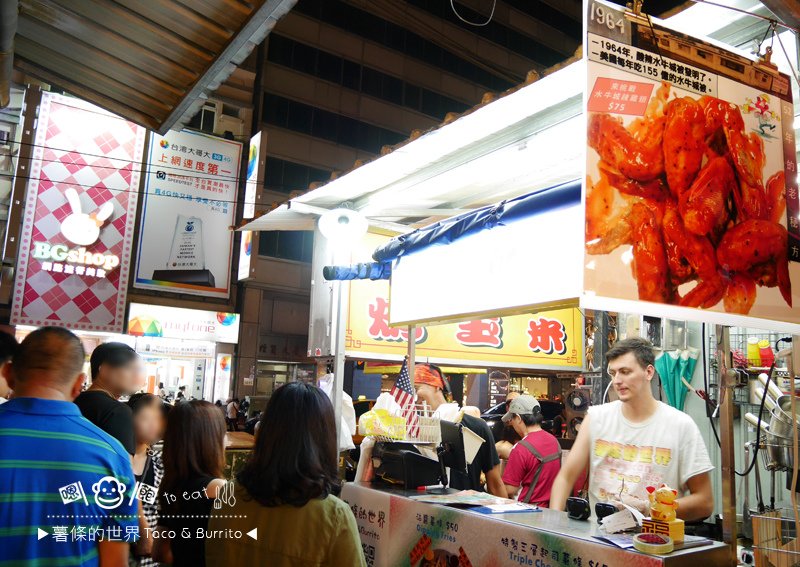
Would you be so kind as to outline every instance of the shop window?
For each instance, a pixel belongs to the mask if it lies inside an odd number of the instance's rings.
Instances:
[[[275,126],[287,127],[288,123],[289,105],[289,100],[282,97],[278,97],[267,93],[264,97],[264,121]]]
[[[353,62],[345,60],[343,64],[343,79],[342,84],[344,87],[359,91],[361,90],[361,66]]]
[[[361,92],[373,96],[380,97],[381,93],[382,74],[369,68],[362,67],[362,79]]]
[[[214,130],[216,114],[216,108],[212,105],[204,105],[195,115],[188,124],[188,127],[197,130],[208,133],[213,134]]]
[[[405,84],[404,101],[405,106],[416,110],[420,110],[421,100],[421,88],[407,83]]]
[[[304,189],[311,183],[319,181],[327,181],[330,177],[330,172],[326,170],[292,162],[273,157],[266,158],[265,173],[265,186],[268,190],[286,193],[299,189]]]
[[[322,51],[318,51],[318,62],[317,75],[323,79],[338,84],[342,84],[342,77],[343,59],[332,54]]]
[[[292,60],[292,67],[296,69],[309,74],[313,74],[316,72],[317,54],[317,50],[302,43],[296,42],[293,47]]]
[[[289,101],[289,114],[287,122],[287,127],[292,130],[303,133],[310,134],[314,111],[313,107],[300,103]]]
[[[326,112],[315,112],[312,128],[312,136],[330,140],[337,140],[338,124],[337,115]]]
[[[454,54],[441,48],[434,43],[393,23],[338,0],[302,0],[295,5],[294,10],[307,15],[356,35],[372,41],[447,71],[458,69],[457,73],[493,90],[500,91],[512,87],[513,83],[495,75],[473,63],[469,62]],[[424,2],[422,8],[427,9],[436,3]]]
[[[396,77],[368,67],[363,66],[318,49],[303,45],[303,49],[312,49],[316,52],[317,62],[317,76],[323,79],[389,102],[393,104],[407,107],[417,111],[421,111],[435,118],[442,119],[448,111],[461,112],[470,106],[427,89],[412,85]],[[276,54],[269,60],[295,69],[291,59],[291,54],[294,45],[302,45],[294,40],[277,35],[273,39],[278,38]],[[334,139],[336,127],[331,123],[324,123],[318,120],[315,112],[313,129],[323,128],[326,134],[312,134],[327,139]],[[280,53],[288,53],[288,59]],[[423,96],[426,100],[423,105]]]
[[[268,61],[288,66],[291,65],[292,57],[292,50],[295,42],[282,36],[273,34],[269,36],[269,39],[267,51],[267,57]]]
[[[381,87],[381,91],[379,97],[392,103],[398,105],[403,105],[403,81],[395,77],[388,75],[384,75]]]
[[[313,231],[263,231],[259,233],[259,255],[269,257],[309,263],[312,261],[313,249]]]
[[[387,143],[393,144],[405,139],[406,135],[301,103],[293,101],[287,101],[283,97],[267,93],[264,98],[266,106],[282,107],[281,100],[286,101],[288,108],[288,118],[284,120],[280,112],[269,111],[265,113],[265,121],[270,124],[287,128],[291,130],[305,134],[312,134],[312,125],[316,119],[327,126],[322,127],[322,133],[317,135],[321,138],[373,153],[379,153],[381,146]],[[332,127],[335,121],[336,127]]]

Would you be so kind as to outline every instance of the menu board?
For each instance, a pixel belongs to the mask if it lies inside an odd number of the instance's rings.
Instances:
[[[493,407],[501,403],[505,402],[509,389],[509,378],[504,374],[501,375],[505,377],[492,377],[492,373],[490,371],[489,378],[489,408]]]
[[[709,43],[671,30],[654,20],[630,17],[619,7],[594,0],[587,3],[588,28],[585,46],[588,74],[586,94],[588,148],[584,189],[585,211],[585,305],[617,311],[631,310],[679,319],[690,319],[745,324],[753,320],[800,323],[797,294],[800,284],[800,229],[792,97],[789,77],[767,62],[757,62]],[[712,318],[709,313],[735,316]]]

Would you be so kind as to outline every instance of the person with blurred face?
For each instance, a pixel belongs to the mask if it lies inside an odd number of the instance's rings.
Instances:
[[[688,521],[705,519],[712,514],[714,502],[709,473],[713,468],[697,425],[688,415],[655,399],[650,385],[655,373],[655,354],[651,342],[641,338],[630,338],[616,343],[606,354],[609,375],[618,400],[590,408],[573,446],[553,486],[551,497],[551,508],[564,510],[567,498],[583,470],[589,470],[589,494],[592,511],[596,502],[625,503],[649,515],[647,486],[659,486],[663,483],[679,492],[677,516]]]
[[[8,400],[11,390],[8,384],[2,374],[2,370],[5,365],[10,362],[18,346],[17,342],[13,336],[4,332],[0,332],[0,404],[1,404]]]
[[[75,401],[84,417],[117,439],[132,456],[135,452],[134,431],[131,409],[125,404],[118,401],[121,396],[131,394],[140,388],[142,383],[142,369],[139,356],[130,346],[115,341],[99,345],[93,352],[90,358],[92,381],[90,388],[78,396]]]
[[[510,424],[505,424],[503,430],[503,438],[497,441],[495,445],[499,458],[503,460],[508,460],[511,452],[514,446],[521,438]],[[512,390],[507,393],[505,403],[505,409],[508,413],[510,405],[513,400],[521,395],[518,391]],[[490,375],[490,379],[503,379],[504,376],[507,381],[507,375],[499,371],[495,371]]]
[[[134,429],[135,451],[132,460],[134,476],[140,487],[139,491],[142,501],[143,521],[140,527],[140,533],[146,533],[145,528],[156,528],[158,513],[157,501],[155,497],[164,473],[161,452],[154,450],[153,446],[162,439],[165,425],[163,403],[159,396],[147,393],[132,394],[127,403],[132,412]],[[157,564],[150,556],[151,548],[150,541],[143,538],[139,544],[133,546],[132,552],[138,566],[143,567]]]

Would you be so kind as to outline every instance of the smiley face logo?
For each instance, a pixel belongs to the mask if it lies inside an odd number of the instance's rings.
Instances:
[[[94,494],[94,498],[97,505],[104,509],[113,509],[117,507],[123,502],[126,486],[122,483],[112,476],[105,476],[96,483],[92,485],[92,490]]]

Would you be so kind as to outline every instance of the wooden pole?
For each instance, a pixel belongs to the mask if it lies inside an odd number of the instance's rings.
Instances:
[[[722,530],[723,540],[729,547],[731,565],[738,565],[737,550],[736,482],[735,472],[734,419],[733,389],[736,384],[736,372],[732,367],[732,362],[730,350],[729,330],[727,326],[717,325],[715,329],[717,346],[718,365],[720,381],[720,428],[722,491]]]

